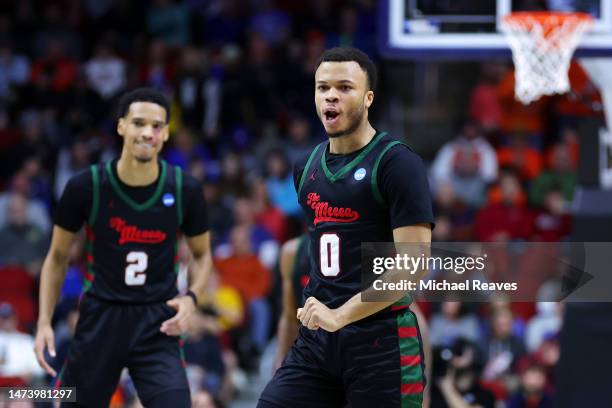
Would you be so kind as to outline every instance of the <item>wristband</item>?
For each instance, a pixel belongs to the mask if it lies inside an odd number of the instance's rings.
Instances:
[[[198,303],[198,300],[196,294],[192,291],[190,290],[186,292],[185,296],[189,296],[193,301],[195,306],[197,307]]]

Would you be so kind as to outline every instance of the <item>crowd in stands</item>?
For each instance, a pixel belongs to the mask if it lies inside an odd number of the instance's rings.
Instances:
[[[32,353],[40,269],[49,244],[54,208],[69,178],[93,164],[116,157],[122,144],[115,132],[114,102],[123,91],[144,85],[162,90],[172,99],[171,137],[162,157],[200,180],[208,208],[216,268],[184,344],[188,376],[198,407],[226,406],[240,392],[245,373],[253,374],[274,330],[280,302],[277,262],[280,244],[302,232],[303,221],[292,180],[292,164],[326,137],[313,110],[313,69],[322,50],[335,45],[353,45],[367,52],[378,64],[383,64],[376,50],[376,2],[371,0],[282,2],[271,0],[70,0],[56,1],[22,0],[0,3],[0,281],[0,386],[49,384]],[[563,96],[543,98],[525,107],[513,99],[513,72],[509,63],[485,63],[471,94],[462,96],[468,103],[455,132],[429,164],[436,223],[434,241],[564,241],[571,235],[571,204],[576,181],[580,119],[601,114],[600,95],[577,64],[571,66],[572,93]],[[515,303],[465,304],[450,302],[421,304],[429,320],[434,356],[431,407],[457,407],[457,398],[486,407],[503,400],[508,408],[549,407],[554,388],[553,368],[559,356],[558,334],[563,306],[554,303],[520,304]],[[78,301],[87,273],[83,256],[83,236],[73,249],[55,320],[57,354],[52,366],[61,369],[78,316]],[[136,393],[126,374],[114,396],[112,406],[132,406]],[[187,251],[182,248],[179,288],[186,288]]]

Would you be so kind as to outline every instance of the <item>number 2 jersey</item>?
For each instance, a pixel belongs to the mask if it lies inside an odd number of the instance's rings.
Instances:
[[[84,289],[94,297],[111,302],[128,303],[162,302],[173,297],[178,293],[176,285],[178,266],[178,239],[180,232],[188,236],[200,235],[208,230],[206,209],[200,183],[176,167],[169,166],[164,160],[159,161],[159,175],[157,180],[148,186],[134,187],[126,185],[119,179],[116,168],[117,160],[103,164],[96,165],[76,175],[68,182],[56,210],[55,224],[71,232],[77,232],[85,221],[86,238],[85,249],[87,271]]]
[[[294,171],[294,178],[299,202],[305,212],[310,241],[310,280],[304,291],[304,299],[312,295],[329,307],[337,308],[361,291],[361,242],[393,242],[393,230],[399,227],[425,223],[433,224],[432,206],[425,168],[419,156],[402,143],[393,139],[383,132],[377,132],[371,141],[360,150],[347,154],[330,154],[328,141],[321,143],[312,151],[307,160],[297,164]]]

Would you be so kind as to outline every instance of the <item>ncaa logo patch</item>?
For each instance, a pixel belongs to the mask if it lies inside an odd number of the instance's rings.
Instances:
[[[175,199],[173,195],[169,193],[166,193],[162,198],[162,200],[163,204],[167,207],[169,207],[173,205],[175,201]]]
[[[354,174],[354,179],[358,181],[362,180],[366,175],[366,169],[364,168],[360,168],[356,170]]]

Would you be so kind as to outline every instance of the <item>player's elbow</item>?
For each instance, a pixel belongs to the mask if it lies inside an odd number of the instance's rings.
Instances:
[[[46,262],[50,262],[54,267],[63,267],[67,266],[70,260],[70,255],[69,251],[64,251],[57,249],[52,248],[49,252],[47,256]]]

